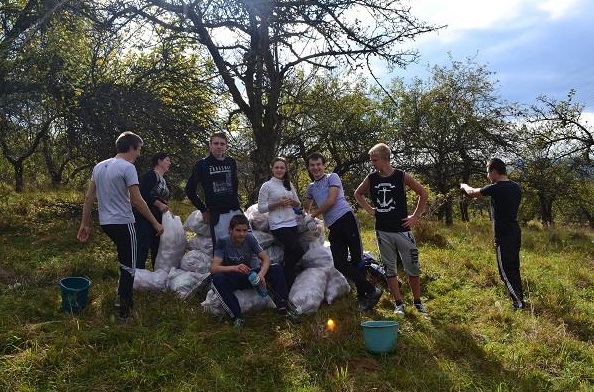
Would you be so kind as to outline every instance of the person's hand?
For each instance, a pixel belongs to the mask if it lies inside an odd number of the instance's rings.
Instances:
[[[462,194],[467,196],[468,194],[466,190],[466,189],[468,186],[467,184],[463,183],[461,183],[460,186],[460,191]]]
[[[244,274],[248,274],[251,270],[247,265],[243,264],[239,264],[237,265],[236,266],[236,272],[238,272]]]
[[[403,219],[403,224],[401,225],[405,228],[411,228],[416,224],[417,224],[420,219],[421,218],[415,215],[409,215],[408,217]]]
[[[319,234],[319,230],[318,225],[315,219],[310,215],[306,215],[304,218],[304,222],[308,230],[315,234]]]
[[[280,200],[281,206],[285,207],[288,206],[292,206],[292,199],[289,198],[285,196],[284,196],[280,198]]]
[[[163,225],[157,222],[157,224],[153,226],[156,232],[156,236],[161,236],[163,234],[164,230],[164,229]]]
[[[264,288],[266,288],[266,280],[264,274],[263,275],[261,271],[258,274],[260,281],[260,285]]]
[[[77,238],[80,242],[84,242],[83,243],[88,241],[90,237],[91,230],[89,226],[81,226],[77,234]]]
[[[158,208],[161,213],[165,213],[165,212],[169,211],[169,207],[168,204],[164,203],[159,203]]]
[[[206,210],[202,212],[202,219],[205,224],[210,224],[210,215],[209,211],[206,211]]]

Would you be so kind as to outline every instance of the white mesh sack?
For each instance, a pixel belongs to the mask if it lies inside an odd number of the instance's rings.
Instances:
[[[211,237],[210,225],[204,223],[202,216],[201,210],[195,210],[190,214],[186,220],[183,225],[184,229],[206,237]]]
[[[307,227],[302,232],[300,228],[299,235],[298,239],[300,244],[304,250],[311,249],[311,248],[323,246],[325,239],[325,228],[323,223],[324,222],[318,219],[315,219],[317,226],[317,230],[315,231],[308,230]]]
[[[269,230],[268,213],[260,213],[258,210],[257,204],[253,204],[246,210],[244,214],[248,219],[252,230],[258,230],[268,232]]]
[[[234,293],[238,300],[242,313],[247,313],[269,308],[276,308],[270,296],[262,297],[253,289],[247,289],[245,290],[236,290]],[[222,315],[226,314],[220,298],[212,289],[208,291],[205,301],[201,303],[203,310],[213,315]]]
[[[327,270],[328,279],[324,296],[326,302],[330,305],[338,298],[344,295],[348,294],[351,288],[345,276],[339,271],[336,268],[332,267]]]
[[[200,250],[208,254],[212,255],[213,251],[212,237],[207,237],[197,234],[190,238],[187,244],[187,248],[191,250]]]
[[[152,271],[144,269],[136,269],[134,277],[133,288],[134,290],[143,291],[165,291],[167,287],[167,279],[168,273],[163,270],[158,270]]]
[[[266,232],[258,230],[253,230],[252,233],[256,238],[264,250],[265,249],[269,247],[275,242],[275,238],[270,232]]]
[[[329,247],[321,246],[315,246],[317,247],[310,248],[304,255],[298,265],[305,269],[315,267],[329,268],[334,266],[332,255]]]
[[[179,216],[173,216],[169,210],[163,214],[162,223],[164,231],[160,238],[159,248],[155,262],[155,270],[161,269],[168,272],[172,268],[179,268],[180,262],[185,252],[187,240],[185,232]]]
[[[176,293],[179,298],[184,299],[190,296],[194,292],[202,288],[209,280],[210,273],[202,274],[195,272],[172,268],[169,273],[167,279],[167,285],[170,290]]]
[[[328,278],[328,268],[314,268],[316,267],[303,270],[297,277],[291,288],[289,299],[296,308],[299,313],[306,314],[310,314],[316,312],[323,300]]]
[[[209,274],[212,260],[212,255],[208,254],[201,250],[189,250],[182,258],[180,264],[181,270],[197,272],[203,274],[208,272]]]

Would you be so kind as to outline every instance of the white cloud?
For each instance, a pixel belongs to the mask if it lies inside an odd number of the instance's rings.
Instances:
[[[555,19],[559,19],[564,17],[578,14],[580,9],[580,4],[587,0],[543,0],[539,1],[537,7],[548,14],[550,18]]]
[[[468,30],[503,30],[515,27],[525,27],[545,23],[547,19],[558,19],[573,15],[578,12],[580,4],[590,0],[507,0],[487,1],[465,0],[409,0],[412,14],[421,20],[438,25],[449,25],[446,29],[439,32],[439,39],[446,42],[456,40],[468,33]],[[423,40],[435,38],[424,35]]]

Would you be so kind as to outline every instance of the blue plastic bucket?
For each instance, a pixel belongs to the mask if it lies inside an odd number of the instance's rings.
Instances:
[[[399,326],[397,322],[392,320],[382,320],[378,321],[365,321],[360,323],[363,329],[363,335],[366,349],[371,352],[376,353],[387,353],[393,350],[395,346],[398,334],[398,330]]]
[[[82,310],[87,306],[88,297],[88,293],[91,283],[89,279],[82,277],[68,277],[60,279],[62,303],[62,307],[65,312],[77,313]]]

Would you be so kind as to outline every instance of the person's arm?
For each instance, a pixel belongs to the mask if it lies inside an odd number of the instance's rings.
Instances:
[[[306,197],[304,201],[303,207],[305,212],[309,214],[310,214],[313,203],[313,199]]]
[[[333,207],[338,197],[339,192],[339,188],[336,186],[330,186],[328,192],[328,196],[326,200],[319,205],[315,212],[310,215],[315,218],[322,215]]]
[[[91,213],[94,202],[96,198],[96,187],[95,182],[91,181],[87,190],[84,201],[81,222],[77,235],[77,239],[81,242],[86,242],[90,239],[91,227],[90,228],[91,221]]]
[[[202,215],[202,219],[205,224],[210,224],[210,214],[204,202],[200,198],[197,193],[197,188],[200,183],[205,180],[200,177],[200,172],[202,171],[202,167],[205,163],[204,160],[201,160],[196,163],[188,180],[185,187],[185,193],[188,198],[191,202],[197,209],[201,211]]]
[[[295,187],[291,183],[291,206],[294,208],[300,207],[301,205],[301,203],[297,194]]]
[[[260,281],[263,287],[266,287],[266,283],[265,276],[270,266],[270,260],[267,254],[264,250],[262,250],[257,255],[261,262],[261,268],[258,274],[260,278]]]
[[[227,266],[223,265],[223,259],[220,255],[215,255],[211,264],[210,272],[213,273],[237,272],[240,273],[247,274],[250,272],[250,268],[246,264],[230,265]]]
[[[203,160],[201,160],[196,163],[188,180],[185,187],[185,193],[188,198],[194,206],[204,214],[207,209],[205,204],[200,198],[197,193],[197,187],[203,180],[200,175],[202,170],[202,165],[205,164]]]
[[[365,178],[360,184],[354,192],[354,196],[359,205],[367,212],[373,216],[375,215],[375,209],[368,201],[365,196],[369,193],[369,179]]]
[[[416,180],[412,176],[407,173],[405,173],[404,181],[405,185],[412,189],[418,196],[417,205],[413,214],[403,219],[403,223],[402,226],[406,228],[412,228],[420,219],[425,210],[428,197],[428,193],[426,189]]]
[[[156,231],[157,235],[161,235],[163,232],[163,226],[159,223],[150,210],[148,206],[143,198],[140,193],[138,185],[132,185],[128,187],[130,195],[131,202],[134,207],[143,216],[148,220]]]
[[[269,201],[270,197],[270,188],[268,183],[263,183],[259,191],[257,206],[259,212],[264,213],[268,212],[280,206],[280,201]]]
[[[474,188],[465,183],[461,183],[460,186],[461,191],[462,191],[468,196],[472,198],[479,198],[483,197],[482,193],[481,192],[481,188]]]

